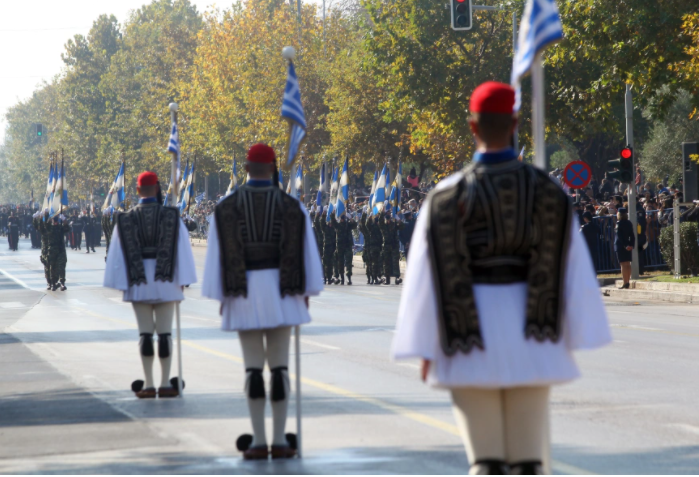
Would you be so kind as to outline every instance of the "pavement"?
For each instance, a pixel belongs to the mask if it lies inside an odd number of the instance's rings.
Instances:
[[[355,268],[354,286],[330,286],[310,303],[313,323],[302,328],[301,344],[304,459],[283,462],[243,462],[235,448],[236,437],[251,431],[243,389],[244,373],[237,334],[219,331],[218,304],[200,297],[200,284],[186,289],[186,299],[181,305],[185,391],[183,399],[139,401],[130,390],[131,380],[142,378],[137,346],[138,335],[130,305],[123,303],[118,292],[100,287],[104,270],[104,249],[89,255],[68,250],[67,292],[46,292],[39,255],[22,239],[19,252],[0,250],[0,473],[237,474],[465,474],[469,468],[445,392],[428,388],[418,380],[418,362],[393,362],[388,358],[402,286],[368,286],[361,266]],[[695,474],[699,465],[699,419],[695,403],[699,390],[699,309],[690,305],[605,298],[615,341],[602,350],[577,355],[583,379],[554,389],[551,406],[553,470],[560,474]],[[193,248],[199,276],[203,275],[204,247]],[[287,431],[294,431],[296,424],[292,401]]]

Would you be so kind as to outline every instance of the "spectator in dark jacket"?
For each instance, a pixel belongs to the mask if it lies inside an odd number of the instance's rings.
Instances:
[[[614,245],[618,261],[621,267],[623,283],[621,288],[628,289],[630,286],[632,251],[635,245],[635,236],[632,223],[628,219],[628,213],[627,209],[622,207],[618,209],[615,239]]]
[[[411,211],[405,211],[403,215],[405,224],[403,228],[399,230],[399,238],[404,247],[406,259],[408,254],[410,245],[411,238],[414,230],[415,224],[415,219]]]
[[[643,207],[643,204],[639,202],[637,205],[637,230],[638,240],[637,242],[639,258],[639,274],[645,274],[645,246],[647,242],[647,238],[646,234],[647,228],[647,221],[646,212]]]
[[[593,216],[588,210],[582,214],[584,223],[580,230],[584,237],[588,247],[594,268],[597,270],[598,266],[598,249],[601,238],[601,231],[597,224],[593,220]]]

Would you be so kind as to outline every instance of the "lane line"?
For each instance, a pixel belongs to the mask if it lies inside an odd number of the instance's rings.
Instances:
[[[697,426],[692,425],[683,423],[673,423],[668,425],[670,427],[687,432],[696,436],[699,435],[699,427]]]
[[[0,273],[1,273],[5,276],[19,285],[27,289],[32,289],[32,288],[28,286],[25,282],[20,279],[15,277],[6,271],[2,269],[0,269]]]
[[[383,400],[360,394],[346,389],[309,378],[301,377],[301,382],[306,385],[340,396],[375,406],[414,421],[461,438],[457,426],[445,422],[402,406],[389,403]],[[186,340],[182,340],[182,344],[190,348],[196,349],[202,352],[238,363],[243,364],[243,358],[227,353],[218,351],[202,345]],[[574,475],[597,475],[591,471],[557,461],[552,461],[552,467],[561,472]],[[137,328],[134,324],[95,313],[88,310],[81,310],[94,317],[129,325],[133,328]],[[293,381],[296,377],[294,373],[289,373],[289,378]]]
[[[303,338],[299,340],[303,343],[331,350],[341,350],[341,348],[334,346],[321,343]]]

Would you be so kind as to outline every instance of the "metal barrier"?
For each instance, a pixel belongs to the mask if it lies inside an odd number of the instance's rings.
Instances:
[[[600,235],[595,244],[595,250],[591,251],[596,273],[611,273],[620,271],[620,266],[614,248],[616,216],[593,217],[593,221],[600,228]],[[660,232],[664,227],[673,226],[667,219],[668,213],[672,212],[672,208],[661,211],[646,211],[647,226],[646,231],[647,245],[645,250],[639,250],[639,257],[642,261],[644,270],[658,269],[669,267],[663,260],[659,242]]]

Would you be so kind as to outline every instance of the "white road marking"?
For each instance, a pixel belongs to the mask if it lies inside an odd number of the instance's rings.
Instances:
[[[4,270],[0,269],[0,273],[1,273],[8,278],[12,280],[19,285],[25,288],[30,289],[31,289],[25,282],[15,277],[9,273]]]
[[[657,328],[647,327],[635,325],[610,324],[611,328],[633,329],[651,331],[665,331],[665,330]]]
[[[3,308],[13,309],[18,308],[22,308],[29,307],[20,302],[6,302],[4,303],[0,303],[0,307]]]
[[[303,338],[300,341],[305,344],[307,344],[327,349],[334,350],[341,350],[341,348],[334,346],[321,343]]]
[[[83,306],[88,304],[77,299],[68,299],[67,301],[72,304],[74,305]]]
[[[676,429],[681,430],[694,435],[699,435],[699,426],[689,425],[691,424],[679,423],[673,423],[668,425],[670,426],[668,427],[672,427]]]
[[[418,370],[420,369],[420,366],[410,363],[395,363],[399,366],[407,367]]]

